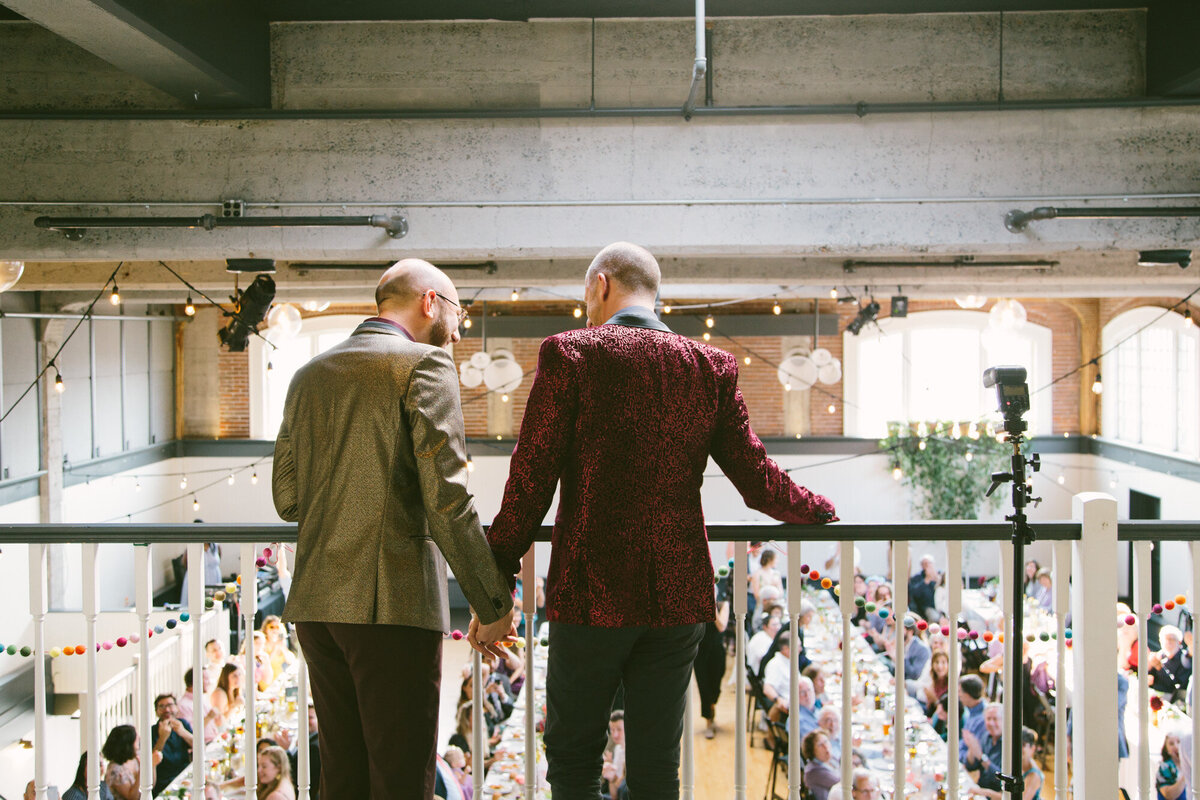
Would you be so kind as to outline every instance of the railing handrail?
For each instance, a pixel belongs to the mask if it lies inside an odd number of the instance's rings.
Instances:
[[[295,542],[298,536],[296,523],[114,523],[0,524],[0,544],[132,543],[139,544],[215,541],[225,543]],[[820,526],[768,522],[760,523],[708,523],[707,528],[709,541],[818,541],[822,542],[921,541],[1008,541],[1012,534],[1011,524],[1003,522],[964,520],[927,520],[921,521],[854,523],[841,522]],[[1127,520],[1118,522],[1119,541],[1190,541],[1200,539],[1200,520]],[[1074,541],[1080,539],[1080,525],[1070,521],[1046,521],[1032,524],[1038,541]],[[549,542],[553,526],[541,526],[535,539],[539,542]]]

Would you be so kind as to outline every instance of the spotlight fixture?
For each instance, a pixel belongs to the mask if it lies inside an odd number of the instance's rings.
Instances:
[[[846,330],[854,335],[859,335],[863,327],[870,323],[875,321],[880,310],[880,306],[876,301],[872,300],[865,306],[860,307],[857,315],[848,325]]]
[[[184,311],[187,316],[191,317],[196,314],[196,309],[189,293],[185,306]]]
[[[1186,249],[1162,249],[1158,250],[1139,251],[1138,266],[1159,266],[1176,265],[1182,268],[1187,268],[1191,262],[1191,251]]]
[[[257,332],[258,327],[265,319],[275,294],[275,283],[269,275],[259,274],[246,290],[230,297],[236,307],[235,312],[226,312],[231,318],[227,326],[218,332],[221,341],[231,353],[245,351],[250,334]]]
[[[116,306],[120,305],[122,301],[120,295],[118,286],[114,283],[113,288],[110,295],[110,301],[112,305]]]
[[[1101,395],[1103,390],[1101,374],[1098,371],[1091,386],[1091,391],[1097,395]]]
[[[891,317],[896,318],[903,318],[907,316],[908,312],[908,300],[907,296],[899,295],[891,297]]]

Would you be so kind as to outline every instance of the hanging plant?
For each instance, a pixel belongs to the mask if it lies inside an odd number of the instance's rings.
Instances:
[[[1008,444],[997,441],[993,433],[978,430],[974,423],[939,422],[931,424],[889,423],[889,435],[879,443],[888,454],[888,467],[896,478],[912,489],[911,499],[914,515],[919,518],[940,520],[977,519],[982,507],[996,508],[1003,492],[995,492],[989,499],[983,496],[990,484],[992,473],[1004,469],[1011,451]]]

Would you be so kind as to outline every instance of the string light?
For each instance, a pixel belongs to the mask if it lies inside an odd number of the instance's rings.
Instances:
[[[827,408],[827,412],[831,414],[835,413],[836,412],[836,408],[835,404],[831,403]]]
[[[1059,474],[1056,480],[1059,485],[1064,485],[1065,483],[1065,474]]]
[[[193,495],[193,502],[192,506],[194,511],[198,511],[200,507],[197,496]]]
[[[55,390],[58,394],[62,394],[65,390],[65,386],[61,375],[58,370],[56,365],[52,361],[50,365],[55,371]]]
[[[256,471],[252,473],[252,475],[250,481],[252,485],[256,485],[258,481],[257,471],[256,473]]]
[[[892,471],[892,475],[893,479],[897,481],[901,480],[903,473],[900,467],[896,466]]]
[[[188,479],[186,475],[182,476],[178,487],[182,490],[187,488]]]
[[[1189,307],[1188,309],[1185,309],[1184,318],[1185,324],[1189,326],[1195,325],[1191,311]]]
[[[1114,472],[1110,477],[1109,484],[1109,488],[1116,488],[1118,484],[1117,476]]]
[[[670,314],[673,308],[669,305],[664,305],[663,308],[663,313],[666,314]]]
[[[508,403],[510,399],[508,394],[502,394],[501,397],[501,401],[504,403]]]
[[[792,386],[790,382],[789,383],[785,383],[784,388],[786,392],[788,392],[792,391]]]
[[[112,305],[116,306],[120,305],[122,301],[117,284],[114,282],[110,297],[110,301]]]
[[[922,451],[926,449],[927,445],[925,439],[921,439],[918,443],[918,449]]]
[[[231,486],[235,484],[235,475],[232,471],[227,478],[227,483]]]
[[[469,473],[473,473],[475,469],[474,463],[471,457],[469,455],[466,461],[466,468]]]
[[[1096,395],[1102,394],[1103,388],[1101,375],[1098,371],[1091,386],[1091,391]]]
[[[782,309],[778,302],[773,305],[772,312],[773,314],[778,316],[782,313]]]
[[[715,319],[710,313],[705,320],[705,324],[707,328],[713,328],[715,324]]]
[[[969,462],[973,461],[973,454],[970,450],[965,453],[965,460]]]
[[[576,306],[573,311],[573,317],[577,319],[582,318],[583,311],[580,306]]]
[[[141,491],[141,487],[140,480],[139,480],[135,478],[135,491],[139,492]]]
[[[465,317],[462,324],[464,329],[469,329],[474,325],[470,317]]]
[[[185,314],[190,317],[194,316],[196,313],[196,309],[191,296],[190,293],[187,297],[186,304],[184,310]]]
[[[831,289],[829,294],[831,299],[838,300],[838,291],[836,287],[832,288]]]
[[[746,356],[745,356],[743,360],[745,365],[749,366],[752,362],[752,358],[748,355]]]
[[[511,300],[515,302],[520,299],[520,293],[518,289],[513,289],[511,295]]]
[[[711,341],[711,334],[707,331],[705,331],[702,337],[705,342]]]

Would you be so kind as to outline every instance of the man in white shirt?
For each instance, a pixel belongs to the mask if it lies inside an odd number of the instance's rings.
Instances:
[[[747,646],[746,654],[747,664],[752,673],[756,675],[760,673],[763,658],[778,633],[782,623],[779,617],[771,616],[765,622],[762,630],[752,636]]]

